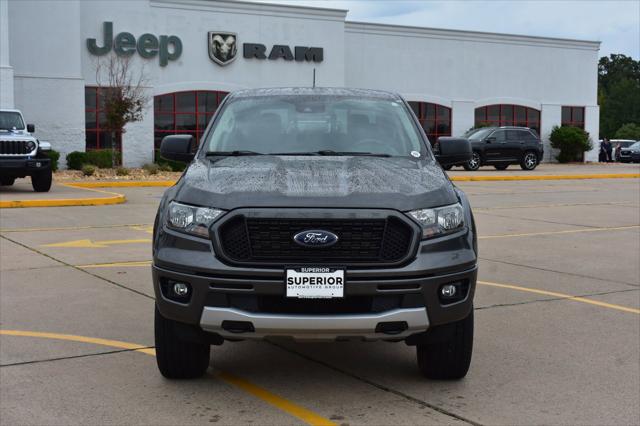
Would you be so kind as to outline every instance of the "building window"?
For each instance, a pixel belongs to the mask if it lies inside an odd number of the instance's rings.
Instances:
[[[410,101],[409,104],[417,117],[432,145],[437,142],[438,137],[443,136],[451,136],[451,108],[442,105],[431,103]]]
[[[519,126],[533,128],[539,135],[540,131],[540,111],[535,109],[519,105],[499,104],[480,107],[475,109],[475,127],[490,126]]]
[[[561,125],[564,126],[578,127],[579,128],[584,129],[584,107],[568,106],[562,106],[562,116]]]
[[[206,127],[217,108],[228,92],[216,91],[186,91],[154,96],[154,140],[155,148],[159,149],[163,137],[170,134],[192,134],[198,143]]]
[[[108,88],[91,87],[87,86],[85,89],[85,119],[86,141],[86,150],[111,149],[113,133],[106,125],[105,98]],[[115,149],[121,153],[122,134],[119,130],[115,135]]]

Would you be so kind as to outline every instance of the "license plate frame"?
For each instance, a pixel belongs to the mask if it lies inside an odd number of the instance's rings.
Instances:
[[[284,268],[285,270],[285,297],[289,298],[306,299],[340,299],[344,298],[344,290],[346,282],[346,268],[338,266],[288,266]],[[309,280],[307,283],[305,278]]]

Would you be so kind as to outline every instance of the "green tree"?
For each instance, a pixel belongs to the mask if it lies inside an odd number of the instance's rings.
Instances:
[[[111,54],[105,58],[100,59],[96,64],[96,82],[104,99],[105,121],[105,127],[111,130],[111,167],[116,166],[116,139],[118,133],[124,134],[126,124],[142,120],[144,116],[144,110],[149,100],[146,89],[148,79],[143,64],[136,70],[132,64],[132,57]]]
[[[640,140],[640,125],[633,123],[627,123],[618,129],[615,134],[615,139],[623,139]]]
[[[611,138],[614,134],[623,124],[628,123],[640,125],[640,61],[636,61],[630,57],[618,54],[600,58],[598,69],[598,77],[599,91],[598,96],[600,107],[600,136]]]

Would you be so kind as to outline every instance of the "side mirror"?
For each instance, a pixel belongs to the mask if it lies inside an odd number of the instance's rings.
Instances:
[[[27,124],[26,129],[27,127],[27,132],[32,133],[36,132],[35,131],[35,125],[33,124]]]
[[[487,143],[491,143],[496,142],[496,138],[493,136],[486,138],[485,141]]]
[[[186,162],[190,162],[194,158],[194,153],[192,152],[193,144],[193,135],[170,135],[163,138],[160,150],[161,156],[167,159]]]
[[[468,139],[452,137],[440,137],[437,142],[438,148],[436,155],[436,159],[443,167],[447,166],[451,166],[464,163],[471,159],[472,153],[471,144]]]

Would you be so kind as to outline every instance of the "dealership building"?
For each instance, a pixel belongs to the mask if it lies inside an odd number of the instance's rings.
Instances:
[[[21,109],[28,123],[35,123],[37,138],[49,141],[64,157],[67,152],[111,148],[112,133],[106,127],[96,69],[111,57],[129,58],[132,77],[144,76],[148,102],[141,121],[131,123],[116,138],[125,166],[137,166],[151,162],[163,136],[180,132],[199,138],[223,97],[232,90],[257,87],[312,86],[314,77],[317,86],[373,88],[398,92],[409,101],[432,143],[439,136],[458,136],[476,125],[520,125],[535,128],[545,142],[545,161],[554,161],[547,137],[555,125],[574,125],[585,129],[595,141],[599,132],[599,108],[597,104],[597,70],[599,42],[390,25],[347,21],[345,10],[217,0],[182,0],[94,1],[66,0],[60,1],[0,0],[0,107]],[[584,160],[597,161],[597,151],[587,153]]]

